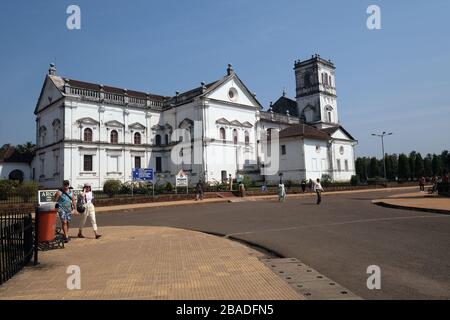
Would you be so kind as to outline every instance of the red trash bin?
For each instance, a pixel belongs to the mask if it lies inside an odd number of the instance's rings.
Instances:
[[[49,242],[55,240],[56,226],[57,210],[53,204],[46,204],[38,207],[36,212],[38,221],[37,239],[38,243],[45,242]]]

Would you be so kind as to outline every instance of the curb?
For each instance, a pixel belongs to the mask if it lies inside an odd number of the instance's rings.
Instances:
[[[427,212],[434,213],[450,215],[450,210],[441,209],[425,208],[408,206],[398,205],[393,204],[378,200],[373,200],[372,203],[376,205],[389,208],[400,209],[408,210],[413,211]]]

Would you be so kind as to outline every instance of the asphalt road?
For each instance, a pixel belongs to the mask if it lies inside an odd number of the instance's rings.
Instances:
[[[100,226],[140,225],[167,226],[196,230],[230,236],[254,243],[276,252],[285,257],[295,257],[337,282],[343,285],[365,299],[450,299],[450,215],[446,215],[385,208],[373,205],[370,200],[393,194],[392,192],[366,192],[324,196],[323,203],[319,206],[314,203],[313,197],[279,203],[275,201],[253,201],[238,203],[225,203],[146,209],[135,211],[98,214],[97,219]],[[378,265],[381,269],[381,290],[369,290],[366,285],[368,276],[367,267],[371,265]]]

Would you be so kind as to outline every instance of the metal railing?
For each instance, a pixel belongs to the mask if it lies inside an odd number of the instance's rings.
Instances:
[[[33,223],[31,213],[13,212],[8,213],[0,213],[0,285],[7,281],[29,263],[33,255]]]

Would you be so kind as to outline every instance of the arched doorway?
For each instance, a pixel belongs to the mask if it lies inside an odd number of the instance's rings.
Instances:
[[[13,180],[23,182],[24,178],[24,173],[20,170],[17,169],[10,172],[8,179],[9,177],[9,180]]]

